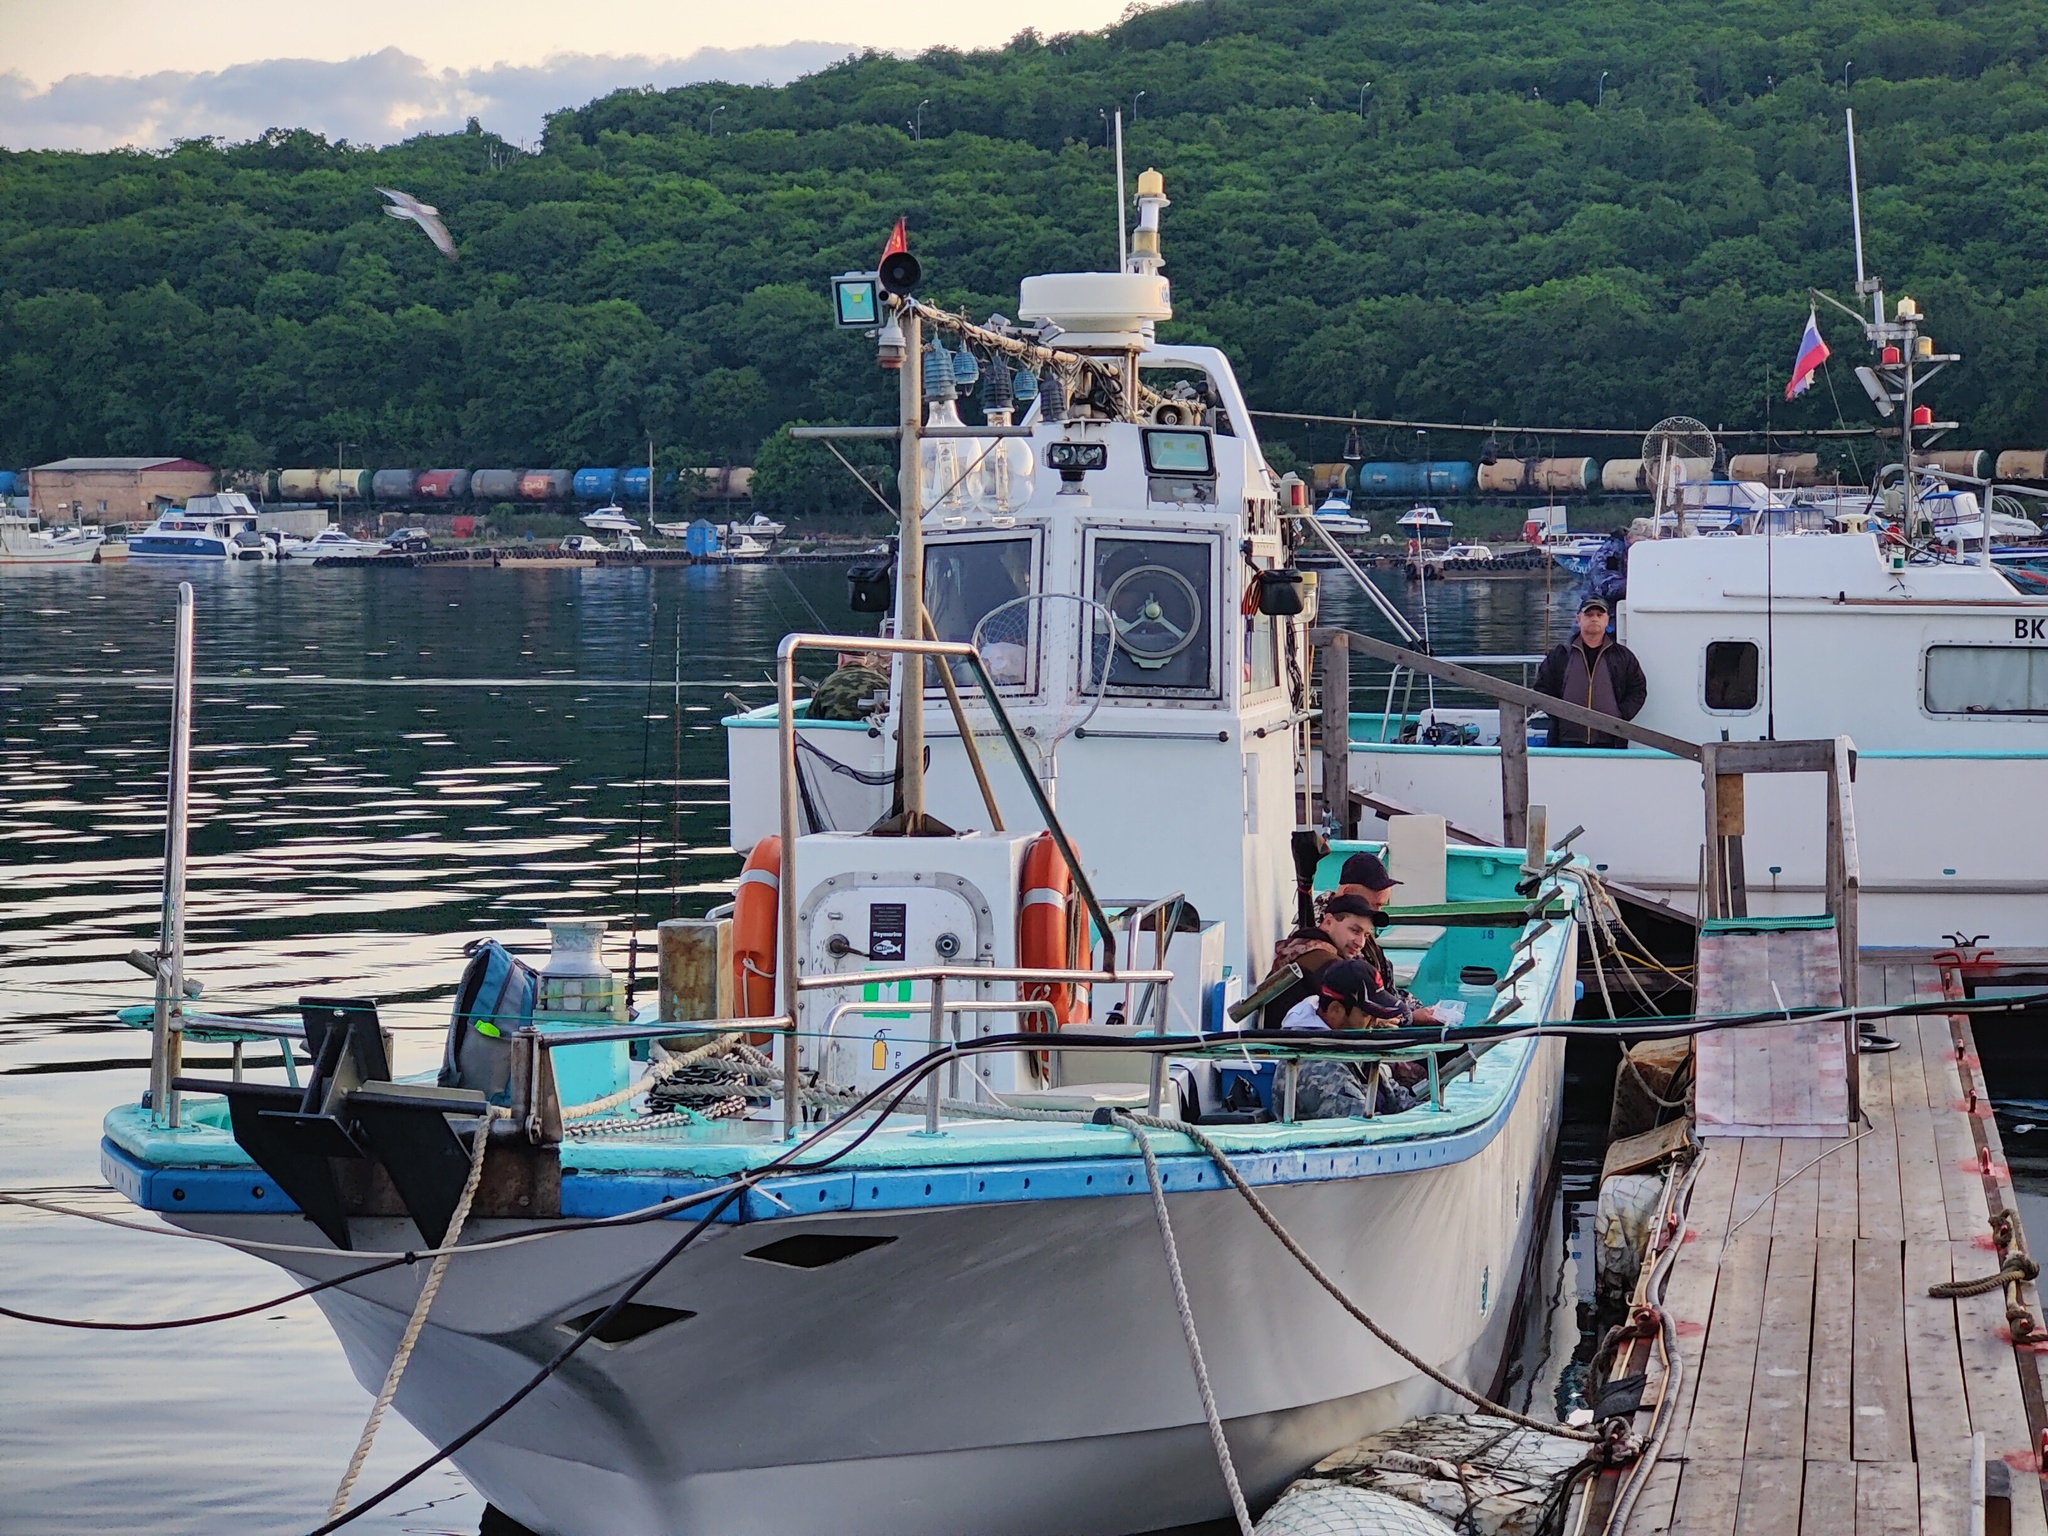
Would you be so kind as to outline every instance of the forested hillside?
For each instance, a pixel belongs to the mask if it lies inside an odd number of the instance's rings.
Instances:
[[[1115,209],[1105,114],[1126,111],[1130,167],[1159,166],[1173,200],[1164,241],[1182,335],[1230,347],[1258,406],[1455,420],[1640,425],[1671,411],[1759,426],[1788,369],[1813,283],[1847,297],[1852,273],[1841,109],[1857,108],[1871,265],[1969,359],[1937,392],[1977,444],[2048,444],[2048,10],[2014,0],[1373,0],[1194,0],[1144,11],[1104,34],[1018,38],[998,52],[861,57],[785,87],[623,92],[552,118],[541,151],[527,155],[480,130],[367,151],[283,128],[249,144],[186,143],[167,153],[0,153],[0,464],[98,452],[187,454],[232,467],[331,462],[340,439],[354,460],[397,465],[635,461],[651,436],[670,462],[747,462],[786,420],[872,419],[887,407],[868,343],[827,329],[824,278],[872,262],[892,218],[906,213],[936,301],[1011,313],[1021,274],[1111,262]],[[414,226],[380,216],[379,184],[438,204],[462,255],[448,264]],[[1843,366],[1861,359],[1853,326],[1822,308],[1844,414],[1860,426],[1867,410]],[[1776,426],[1833,425],[1837,411],[1826,387],[1771,411]],[[1329,454],[1334,440],[1274,428],[1299,453]]]

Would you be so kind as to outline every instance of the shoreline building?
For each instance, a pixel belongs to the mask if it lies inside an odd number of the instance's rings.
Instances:
[[[189,459],[164,456],[131,457],[71,457],[32,467],[28,473],[30,508],[48,524],[138,522],[154,520],[164,504],[182,503],[192,496],[211,494],[216,488],[213,468]]]

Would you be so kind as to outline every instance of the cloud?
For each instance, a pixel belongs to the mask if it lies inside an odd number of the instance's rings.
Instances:
[[[212,136],[245,141],[272,127],[301,127],[360,144],[388,144],[419,133],[458,130],[469,116],[513,141],[537,141],[546,114],[628,86],[669,87],[711,80],[751,84],[779,83],[815,71],[857,51],[846,43],[794,42],[734,49],[703,49],[680,58],[573,54],[553,55],[540,64],[438,70],[393,47],[345,61],[275,59],[233,65],[215,72],[161,72],[142,76],[70,75],[41,90],[19,72],[0,73],[0,145],[14,149],[161,148],[178,139]]]

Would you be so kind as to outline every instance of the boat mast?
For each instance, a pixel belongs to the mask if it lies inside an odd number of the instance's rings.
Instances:
[[[916,306],[907,299],[898,302],[898,317],[903,333],[904,357],[899,373],[899,493],[900,515],[898,599],[895,634],[915,641],[924,637],[923,565],[921,523],[922,326]],[[921,832],[925,809],[924,658],[908,654],[901,659],[902,675],[898,719],[898,780],[901,808],[900,827],[907,835]]]
[[[193,655],[194,593],[190,583],[180,583],[177,596],[163,894],[154,1001],[151,1100],[152,1118],[157,1125],[174,1129],[180,1124],[179,1097],[172,1085],[181,1072],[182,1016],[185,997],[184,958]]]

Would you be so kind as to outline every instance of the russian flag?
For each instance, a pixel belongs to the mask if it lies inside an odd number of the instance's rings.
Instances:
[[[1809,319],[1802,338],[1791,377],[1786,387],[1785,398],[1789,400],[1803,394],[1810,386],[1813,374],[1830,356],[1829,350],[1818,332],[1816,311],[1810,306]]]

